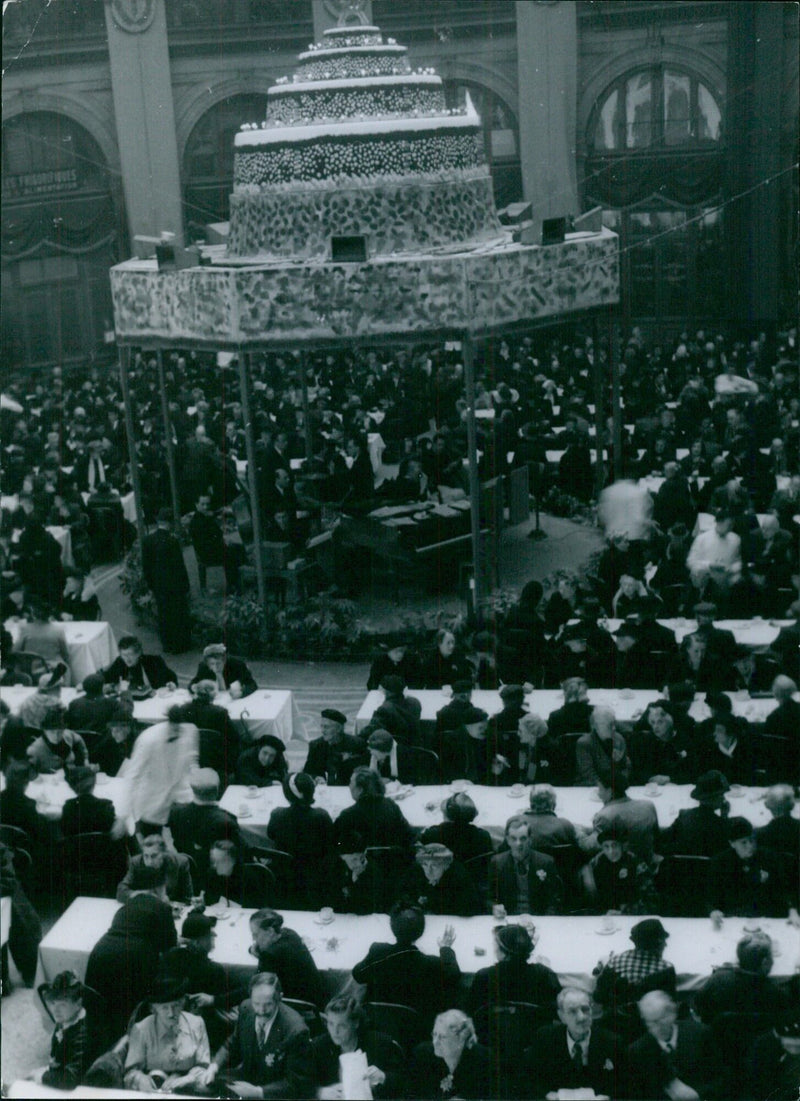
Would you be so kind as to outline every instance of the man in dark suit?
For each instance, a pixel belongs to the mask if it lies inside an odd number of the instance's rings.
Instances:
[[[92,731],[98,733],[105,733],[108,723],[115,718],[130,718],[132,711],[132,701],[128,700],[126,705],[125,701],[103,695],[105,679],[103,673],[93,673],[84,678],[82,685],[85,695],[72,700],[67,708],[66,723],[68,728],[77,731]]]
[[[311,1002],[321,1008],[325,1003],[325,992],[320,974],[306,945],[296,932],[283,926],[283,917],[272,909],[262,908],[251,915],[249,925],[253,941],[252,952],[258,959],[258,971],[276,973],[288,996]]]
[[[706,639],[708,654],[728,667],[734,662],[736,649],[736,642],[733,633],[729,630],[716,627],[713,622],[718,613],[717,605],[709,601],[703,601],[694,606],[694,612],[697,623],[697,633]]]
[[[736,945],[737,964],[725,963],[713,971],[695,995],[695,1008],[701,1020],[710,1025],[722,1013],[750,1013],[755,1011],[778,1016],[789,1006],[789,986],[769,978],[774,962],[772,939],[759,929],[744,933]]]
[[[278,975],[266,972],[254,975],[249,984],[249,998],[241,1004],[235,1029],[229,1041],[218,1050],[206,1074],[206,1084],[211,1084],[222,1070],[228,1069],[225,1077],[232,1093],[237,1097],[282,1098],[300,1098],[313,1096],[309,1032],[303,1018],[294,1010],[282,1004],[282,989]]]
[[[218,691],[228,691],[233,699],[243,698],[253,693],[258,688],[255,679],[243,660],[228,656],[227,647],[222,643],[213,643],[206,646],[203,651],[203,659],[190,683],[190,688],[202,681],[211,681]]]
[[[363,744],[358,738],[345,734],[344,729],[347,719],[344,714],[335,709],[329,708],[321,711],[321,738],[315,739],[310,743],[307,759],[303,771],[317,779],[323,779],[332,784],[341,785],[348,784],[354,768],[360,763],[363,756]]]
[[[103,671],[103,678],[106,684],[117,685],[121,682],[125,682],[131,691],[143,691],[149,688],[155,690],[168,686],[177,687],[178,675],[169,668],[161,656],[144,654],[141,643],[135,636],[124,636],[119,643],[119,655],[111,665]]]
[[[69,799],[64,803],[61,821],[61,831],[64,836],[90,832],[109,834],[116,818],[112,800],[96,798],[93,793],[96,780],[95,769],[89,766],[75,766],[67,770],[66,779],[77,797]]]
[[[758,843],[778,853],[790,854],[795,866],[800,862],[800,820],[791,815],[795,805],[794,791],[790,784],[778,783],[769,788],[765,797],[765,805],[771,816],[771,822],[757,830]]]
[[[172,514],[170,509],[163,508],[157,513],[157,529],[143,539],[141,551],[142,567],[144,578],[156,601],[159,634],[163,648],[167,653],[183,653],[191,646],[191,624],[189,610],[189,579],[180,542],[171,530]]]
[[[676,1003],[664,991],[656,990],[644,995],[638,1002],[639,1013],[648,1033],[629,1046],[627,1057],[628,1095],[641,1099],[712,1098],[719,1097],[721,1072],[710,1029],[690,1018],[678,1020]]]
[[[792,884],[790,870],[784,866],[785,862],[768,849],[758,847],[753,825],[745,817],[733,817],[728,824],[728,848],[712,858],[709,869],[709,898],[712,922],[722,915],[748,917],[785,917],[788,913],[796,919],[797,895],[796,875]]]
[[[618,1096],[620,1055],[614,1034],[592,1025],[592,999],[586,991],[573,987],[566,987],[560,991],[556,1001],[560,1023],[545,1026],[536,1033],[533,1044],[523,1054],[520,1096],[542,1098],[561,1089],[592,1088],[597,1093],[612,1097]]]
[[[214,842],[220,840],[233,841],[238,847],[240,838],[237,819],[218,805],[220,787],[218,774],[210,768],[199,768],[190,777],[193,800],[190,804],[174,804],[169,812],[168,825],[175,848],[180,852],[190,855],[195,862],[197,889],[203,889],[208,874],[210,849]]]
[[[532,849],[530,841],[530,823],[524,815],[517,815],[508,820],[505,830],[505,839],[509,850],[493,857],[489,864],[489,905],[503,906],[507,914],[558,914],[562,909],[562,884],[553,858]]]
[[[193,682],[190,690],[195,698],[182,708],[184,721],[194,724],[200,732],[199,766],[215,769],[224,775],[230,775],[235,771],[240,752],[239,734],[227,710],[213,702],[217,689],[213,680]]]
[[[800,740],[797,736],[797,732],[800,728],[800,703],[794,699],[797,689],[796,683],[787,676],[781,675],[775,678],[772,687],[772,694],[778,705],[767,717],[764,724],[763,732],[772,737],[770,771],[775,781],[796,784],[800,781]]]
[[[372,731],[367,740],[369,755],[362,763],[366,764],[375,771],[385,780],[396,780],[403,784],[422,785],[432,785],[438,782],[436,759],[434,755],[422,749],[397,743],[388,731],[378,729]]]
[[[451,945],[456,937],[452,926],[446,926],[439,943],[439,958],[423,954],[415,945],[425,930],[425,916],[418,906],[399,901],[391,908],[390,923],[395,943],[373,943],[364,959],[353,968],[353,979],[367,985],[367,998],[371,1001],[382,1001],[410,1006],[420,1013],[425,1028],[430,1027],[436,1014],[454,1003],[461,971]]]
[[[699,803],[698,807],[680,811],[677,818],[662,834],[662,851],[672,853],[711,857],[727,848],[728,840],[727,818],[731,807],[725,797],[730,785],[723,773],[717,770],[711,770],[700,776],[690,795]]]

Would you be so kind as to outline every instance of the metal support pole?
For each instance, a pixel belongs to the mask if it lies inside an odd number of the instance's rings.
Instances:
[[[622,422],[619,339],[617,329],[617,311],[611,310],[609,314],[609,363],[612,381],[612,414],[614,475],[616,481],[622,477]]]
[[[465,393],[467,405],[467,426],[471,521],[472,552],[473,564],[473,607],[476,617],[480,620],[482,605],[482,586],[480,516],[480,489],[477,453],[477,439],[475,409],[475,391],[474,348],[471,334],[467,331],[463,335],[462,347],[465,376]]]
[[[313,443],[309,412],[309,402],[307,381],[308,363],[308,354],[304,348],[300,354],[301,386],[302,405],[304,416],[304,437],[305,443],[306,461],[310,463],[313,455]]]
[[[249,389],[249,373],[251,356],[240,351],[238,357],[240,394],[242,406],[247,460],[248,484],[253,532],[255,565],[259,603],[262,609],[266,609],[266,589],[262,552],[260,503],[258,493],[256,457]]]
[[[605,393],[600,352],[600,327],[595,313],[592,318],[593,358],[593,366],[592,370],[595,413],[595,447],[597,457],[595,467],[595,490],[598,497],[603,488],[605,479],[605,471],[603,455],[603,444],[605,433],[604,401]]]
[[[128,369],[130,358],[130,348],[126,346],[120,346],[119,353],[120,379],[124,410],[125,425],[131,474],[131,481],[136,512],[136,529],[140,547],[143,543],[146,533],[136,443],[134,433],[133,409],[129,383]]]
[[[156,352],[164,429],[166,457],[169,477],[174,523],[177,531],[181,518],[173,440],[173,435],[166,388],[163,361],[163,352],[160,347]]]

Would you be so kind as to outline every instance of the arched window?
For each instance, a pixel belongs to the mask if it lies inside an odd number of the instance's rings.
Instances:
[[[491,170],[496,204],[499,209],[523,198],[519,145],[519,131],[516,117],[506,103],[491,90],[477,84],[465,82],[445,81],[444,85],[447,107],[464,106],[467,91],[482,121],[487,161]]]
[[[124,255],[118,184],[111,176],[99,145],[83,127],[64,115],[46,111],[20,114],[4,123],[2,138],[2,286],[4,301],[2,336],[3,349],[10,362],[32,365],[83,359],[98,352],[111,325],[112,310],[108,268]]]
[[[186,145],[184,156],[184,177],[185,218],[188,240],[203,236],[203,228],[207,223],[229,220],[229,196],[233,187],[234,138],[242,123],[261,121],[266,117],[266,95],[236,94],[221,101],[207,111],[193,128]]]
[[[589,119],[582,185],[585,206],[603,205],[605,224],[620,234],[623,313],[626,321],[712,320],[723,313],[724,283],[722,219],[717,206],[721,191],[723,166],[723,118],[717,96],[698,76],[674,66],[658,65],[621,74],[601,95]]]

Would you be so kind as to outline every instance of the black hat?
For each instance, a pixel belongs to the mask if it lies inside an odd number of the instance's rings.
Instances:
[[[715,618],[717,615],[718,610],[716,604],[709,601],[702,601],[695,605],[693,609],[695,616],[702,615],[706,615]]]
[[[646,918],[639,922],[630,929],[630,938],[637,947],[645,947],[656,943],[663,938],[669,937],[669,934],[664,927],[659,919],[655,918]]]
[[[620,821],[613,821],[606,824],[602,825],[597,834],[597,842],[601,845],[606,841],[616,841],[622,844],[627,841],[628,835],[627,827]]]
[[[627,637],[637,639],[639,634],[636,622],[629,618],[626,618],[613,633],[615,637]]]
[[[182,931],[182,936],[187,939],[193,939],[205,936],[212,931],[217,923],[217,919],[207,915],[199,911],[190,911],[183,922]]]
[[[690,794],[693,799],[700,801],[713,798],[726,793],[730,786],[724,774],[718,770],[710,770],[701,775]]]
[[[70,970],[66,970],[56,975],[52,982],[43,984],[40,988],[41,996],[48,998],[71,998],[78,999],[83,997],[87,989],[74,972]]]
[[[171,508],[160,508],[157,513],[157,523],[172,523],[173,515]]]
[[[280,739],[273,735],[268,734],[256,740],[255,745],[258,750],[264,746],[272,747],[277,753],[284,754],[286,750],[285,744]]]
[[[515,684],[502,685],[499,693],[502,700],[505,701],[515,700],[522,701],[524,698],[524,686]]]
[[[732,842],[751,837],[755,833],[755,829],[752,823],[746,818],[742,816],[737,816],[728,820],[728,840]]]
[[[463,725],[466,726],[472,725],[485,720],[488,718],[487,712],[470,704],[462,713],[460,717]]]
[[[188,992],[189,983],[186,979],[166,975],[155,978],[147,997],[147,1001],[152,1005],[153,1003],[160,1004],[178,1001],[184,997]]]
[[[470,694],[473,688],[472,681],[467,679],[461,679],[454,682],[452,686],[453,694],[456,695],[466,695]]]
[[[347,723],[347,717],[341,712],[332,708],[326,708],[321,711],[321,717],[337,723],[343,726]]]

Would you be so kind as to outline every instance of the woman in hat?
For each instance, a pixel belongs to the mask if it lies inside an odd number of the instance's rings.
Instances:
[[[199,1016],[185,1011],[184,1006],[188,985],[185,980],[163,977],[154,982],[147,998],[151,1013],[146,1017],[132,1026],[129,1036],[129,1044],[125,1062],[125,1088],[145,1091],[178,1092],[184,1091],[206,1093],[201,1081],[210,1062],[209,1042],[204,1021]]]
[[[418,846],[414,866],[408,871],[401,881],[397,897],[414,899],[425,913],[471,917],[484,912],[485,908],[474,881],[461,863],[455,860],[453,852],[444,845],[436,842]]]
[[[274,735],[266,735],[258,740],[256,744],[252,746],[239,756],[237,766],[237,783],[248,786],[265,787],[282,782],[288,770],[285,758],[285,744]]]
[[[406,686],[414,683],[418,675],[418,662],[416,656],[411,652],[407,640],[401,635],[388,639],[385,651],[378,654],[373,661],[370,669],[367,686],[368,692],[379,688],[385,676],[390,675],[401,676]]]
[[[473,1018],[481,1007],[501,1005],[511,1002],[527,1002],[551,1011],[555,1018],[556,1001],[561,985],[555,973],[542,963],[529,962],[536,942],[535,928],[517,924],[495,926],[493,931],[496,963],[489,967],[480,969],[475,975],[467,996],[466,1010]]]
[[[90,1062],[90,1037],[83,1002],[85,988],[74,972],[68,970],[58,974],[52,981],[40,987],[40,995],[47,1011],[56,1026],[51,1043],[49,1064],[31,1075],[31,1080],[56,1089],[71,1090],[80,1085]]]
[[[203,651],[203,660],[199,663],[197,671],[190,683],[190,687],[200,681],[213,681],[219,691],[228,691],[233,699],[245,697],[256,691],[257,685],[253,676],[245,663],[240,659],[228,656],[227,647],[222,643],[214,643],[206,646]]]
[[[767,1098],[771,1101],[796,1101],[800,1079],[800,1011],[793,1009],[782,1016],[772,1030],[764,1033],[757,1038],[752,1048],[748,1062],[750,1095],[755,1098]]]
[[[460,680],[467,679],[471,681],[473,677],[473,670],[467,659],[458,649],[455,634],[450,630],[443,628],[437,631],[434,647],[424,655],[420,664],[419,682],[412,686],[430,689],[440,689],[446,685],[451,686]]]
[[[594,911],[600,913],[645,913],[651,883],[651,878],[647,867],[629,850],[627,831],[620,821],[604,827],[598,832],[597,839],[600,851],[582,870],[582,880]]]
[[[282,787],[288,806],[275,808],[271,814],[267,829],[270,840],[278,850],[289,853],[293,858],[292,870],[293,880],[292,889],[296,901],[306,903],[302,908],[314,910],[327,903],[328,886],[334,861],[334,825],[327,810],[313,806],[316,790],[314,779],[304,772],[286,774],[282,781]]]
[[[333,887],[334,909],[341,913],[366,914],[387,912],[387,887],[379,866],[369,859],[364,839],[359,833],[347,831],[340,836],[337,845],[337,860],[334,866],[334,880]]]
[[[73,731],[65,729],[65,709],[57,704],[47,711],[42,721],[42,733],[33,743],[28,752],[29,761],[39,774],[50,774],[74,766],[85,766],[89,764],[88,752],[82,737]]]

